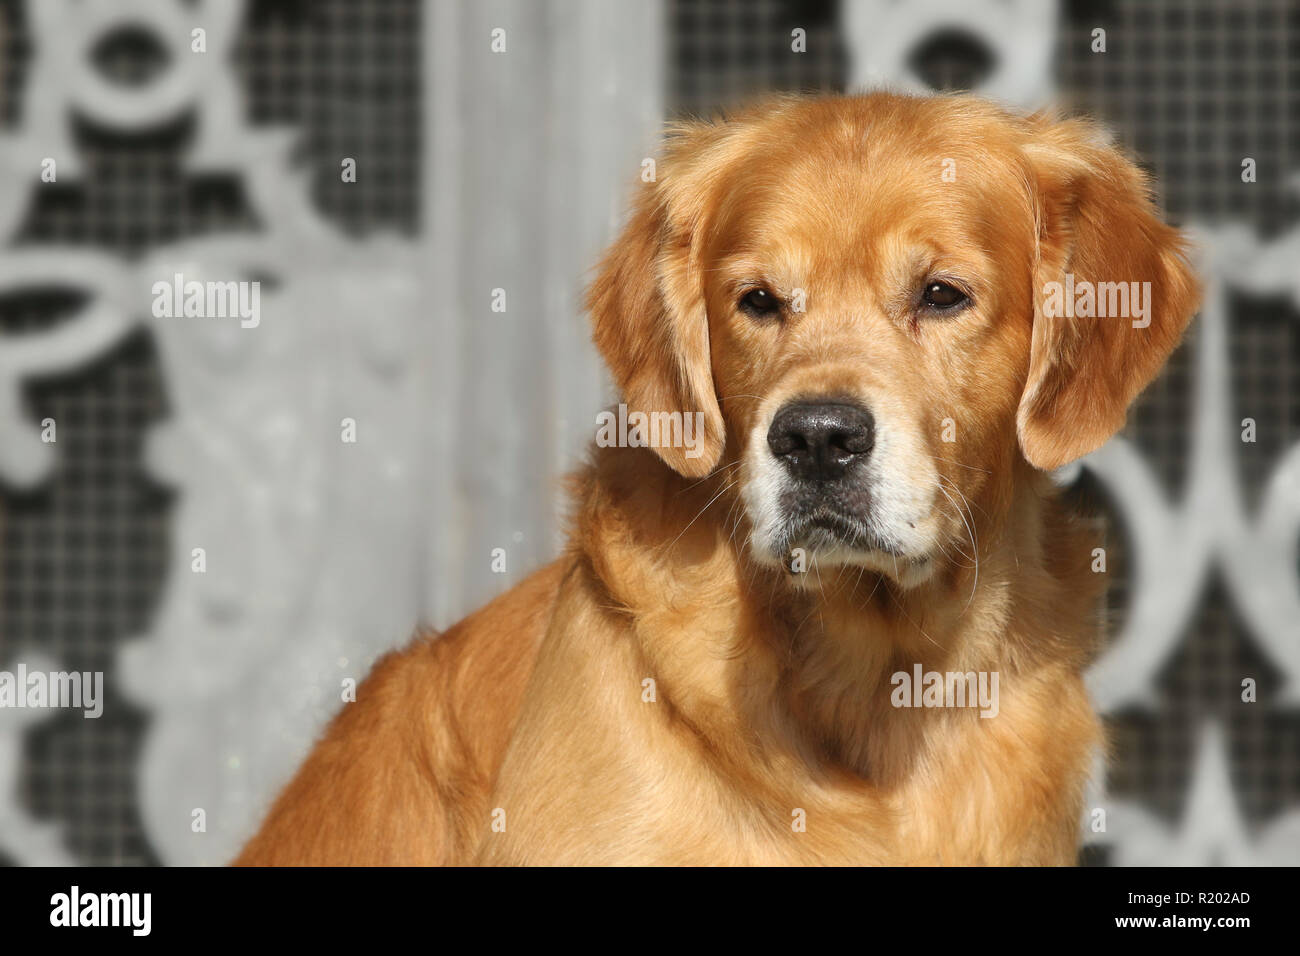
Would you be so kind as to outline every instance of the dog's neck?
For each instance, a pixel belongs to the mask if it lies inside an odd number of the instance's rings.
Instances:
[[[726,490],[725,472],[694,483],[675,474],[649,452],[614,449],[598,452],[593,466],[581,479],[586,510],[575,523],[574,544],[612,600],[629,617],[647,666],[685,720],[719,747],[782,737],[806,760],[824,759],[877,779],[901,773],[908,749],[897,747],[899,734],[881,734],[882,726],[895,721],[922,733],[924,724],[892,710],[893,674],[995,673],[1002,684],[1041,665],[1083,667],[1089,653],[1090,621],[1097,585],[1087,571],[1092,541],[1064,512],[1049,481],[1022,462],[1004,491],[993,489],[977,505],[978,573],[970,560],[948,561],[921,585],[906,590],[887,577],[855,567],[811,568],[801,576],[757,564],[748,553],[739,502]],[[879,749],[886,738],[895,749]]]

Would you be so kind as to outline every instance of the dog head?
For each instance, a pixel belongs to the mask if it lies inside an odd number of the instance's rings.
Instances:
[[[787,565],[800,548],[818,564],[869,567],[908,587],[928,579],[952,543],[967,541],[974,503],[999,495],[1023,463],[1052,470],[1095,450],[1122,426],[1127,407],[1171,353],[1197,304],[1198,290],[1178,233],[1158,219],[1143,174],[1085,121],[1016,116],[970,97],[874,96],[776,100],[723,121],[682,126],[672,134],[655,183],[645,185],[629,224],[604,261],[588,295],[596,339],[630,408],[648,415],[680,415],[699,427],[661,435],[655,451],[682,476],[703,477],[726,461],[745,509],[751,554],[758,562]]]

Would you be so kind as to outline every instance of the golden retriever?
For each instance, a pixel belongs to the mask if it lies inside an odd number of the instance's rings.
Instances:
[[[1092,573],[1094,540],[1064,509],[1047,473],[1097,448],[1123,425],[1127,407],[1177,345],[1200,295],[1178,232],[1159,221],[1143,174],[1086,121],[1015,115],[969,96],[779,97],[718,121],[679,125],[588,293],[595,339],[621,390],[618,440],[594,442],[590,464],[573,480],[573,522],[564,556],[449,630],[384,658],[326,733],[237,860],[238,864],[1071,864],[1078,853],[1085,785],[1102,737],[1081,677],[1092,652],[1101,575]]]

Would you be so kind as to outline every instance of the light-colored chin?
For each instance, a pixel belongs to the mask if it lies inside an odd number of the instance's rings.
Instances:
[[[818,541],[798,542],[792,547],[803,549],[804,561],[802,570],[792,571],[782,556],[777,555],[771,546],[765,546],[752,537],[749,542],[751,554],[760,565],[785,569],[799,587],[814,588],[838,579],[837,575],[826,575],[838,569],[857,568],[883,575],[902,588],[909,589],[922,585],[934,575],[938,563],[929,556],[916,558],[893,555],[880,550],[851,548],[838,542]]]

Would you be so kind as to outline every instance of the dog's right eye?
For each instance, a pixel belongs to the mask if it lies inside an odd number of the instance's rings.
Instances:
[[[938,312],[953,311],[970,301],[969,296],[955,285],[939,280],[933,280],[925,286],[922,297],[923,303]]]
[[[771,317],[779,313],[781,309],[781,301],[768,290],[761,288],[749,290],[740,300],[738,306],[741,311],[754,318],[766,318]]]

